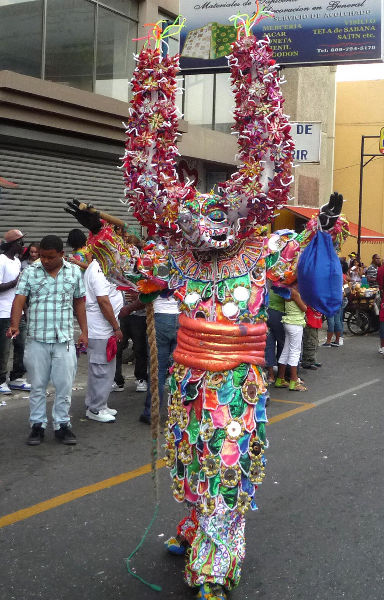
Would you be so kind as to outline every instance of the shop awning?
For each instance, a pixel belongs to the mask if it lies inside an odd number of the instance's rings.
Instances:
[[[4,178],[0,176],[0,189],[1,187],[6,188],[15,188],[19,186],[16,183],[9,181]]]
[[[384,234],[380,232],[363,227],[361,227],[361,243],[384,243]],[[313,216],[317,215],[319,211],[318,209],[311,207],[295,206],[285,205],[283,209],[309,220]],[[351,236],[357,238],[358,236],[358,225],[352,222],[349,222],[349,229]]]

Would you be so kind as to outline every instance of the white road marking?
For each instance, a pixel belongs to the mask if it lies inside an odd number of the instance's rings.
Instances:
[[[317,401],[313,401],[314,406],[318,406],[327,403],[331,401],[352,393],[381,381],[381,380],[377,378],[366,382],[343,391],[326,397]]]

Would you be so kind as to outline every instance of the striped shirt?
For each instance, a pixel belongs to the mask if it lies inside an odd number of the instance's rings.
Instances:
[[[43,266],[40,261],[35,262],[23,271],[16,288],[16,294],[27,296],[29,300],[27,335],[37,341],[49,343],[64,342],[73,340],[73,299],[85,296],[85,291],[80,269],[79,267],[63,260],[63,265],[55,277],[50,276]]]

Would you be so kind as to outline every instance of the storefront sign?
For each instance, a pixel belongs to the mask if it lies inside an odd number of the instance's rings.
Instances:
[[[291,122],[291,135],[295,144],[294,162],[309,163],[320,163],[321,130],[321,122]]]
[[[274,51],[276,61],[282,65],[336,64],[349,62],[380,61],[383,55],[382,36],[382,23],[384,11],[384,0],[264,0],[264,8],[274,13],[274,18],[263,19],[253,30],[256,36],[261,37],[267,34]],[[228,19],[232,16],[241,13],[254,14],[256,7],[256,0],[180,0],[180,12],[187,20],[180,37],[181,49],[181,68],[187,71],[213,72],[228,65],[225,57],[230,51],[231,44],[236,38],[235,29]]]

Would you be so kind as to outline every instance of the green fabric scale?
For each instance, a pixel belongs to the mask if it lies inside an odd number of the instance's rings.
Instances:
[[[248,454],[247,454],[240,456],[239,463],[241,468],[244,474],[248,476],[250,469],[251,464],[251,460]]]
[[[248,405],[247,404],[244,400],[240,389],[236,390],[232,400],[229,406],[230,413],[233,418],[241,417],[244,413]]]
[[[266,441],[266,430],[265,423],[261,422],[257,424],[257,433],[260,440],[265,443]]]
[[[226,437],[226,431],[222,429],[216,429],[212,437],[209,441],[208,443],[208,447],[211,453],[215,455],[219,454],[221,451],[224,441]]]
[[[193,459],[191,463],[187,466],[187,469],[188,481],[194,473],[199,473],[200,469],[200,466],[195,447],[194,449],[193,447]]]
[[[241,388],[244,383],[248,375],[250,367],[247,363],[242,363],[232,371],[233,382],[233,386],[236,388]]]
[[[189,417],[189,421],[188,425],[186,429],[187,432],[189,437],[189,441],[191,445],[195,445],[197,442],[199,436],[200,426],[200,425],[197,419],[194,408],[192,407]]]
[[[185,467],[181,460],[177,459],[176,465],[177,471],[177,475],[178,479],[184,479],[185,477]]]
[[[220,492],[224,500],[228,507],[232,509],[236,506],[237,502],[238,492],[238,487],[231,488],[221,485],[220,488]]]
[[[221,478],[220,473],[219,473],[214,476],[209,478],[209,492],[212,497],[216,497],[218,495],[219,491],[220,484]]]
[[[201,296],[203,300],[209,299],[212,295],[213,290],[212,289],[212,283],[203,282],[198,280],[190,280],[190,278],[187,282],[186,294],[197,292]]]
[[[198,395],[198,391],[201,384],[201,382],[197,382],[193,383],[189,383],[186,387],[186,402],[190,402],[196,399]]]

